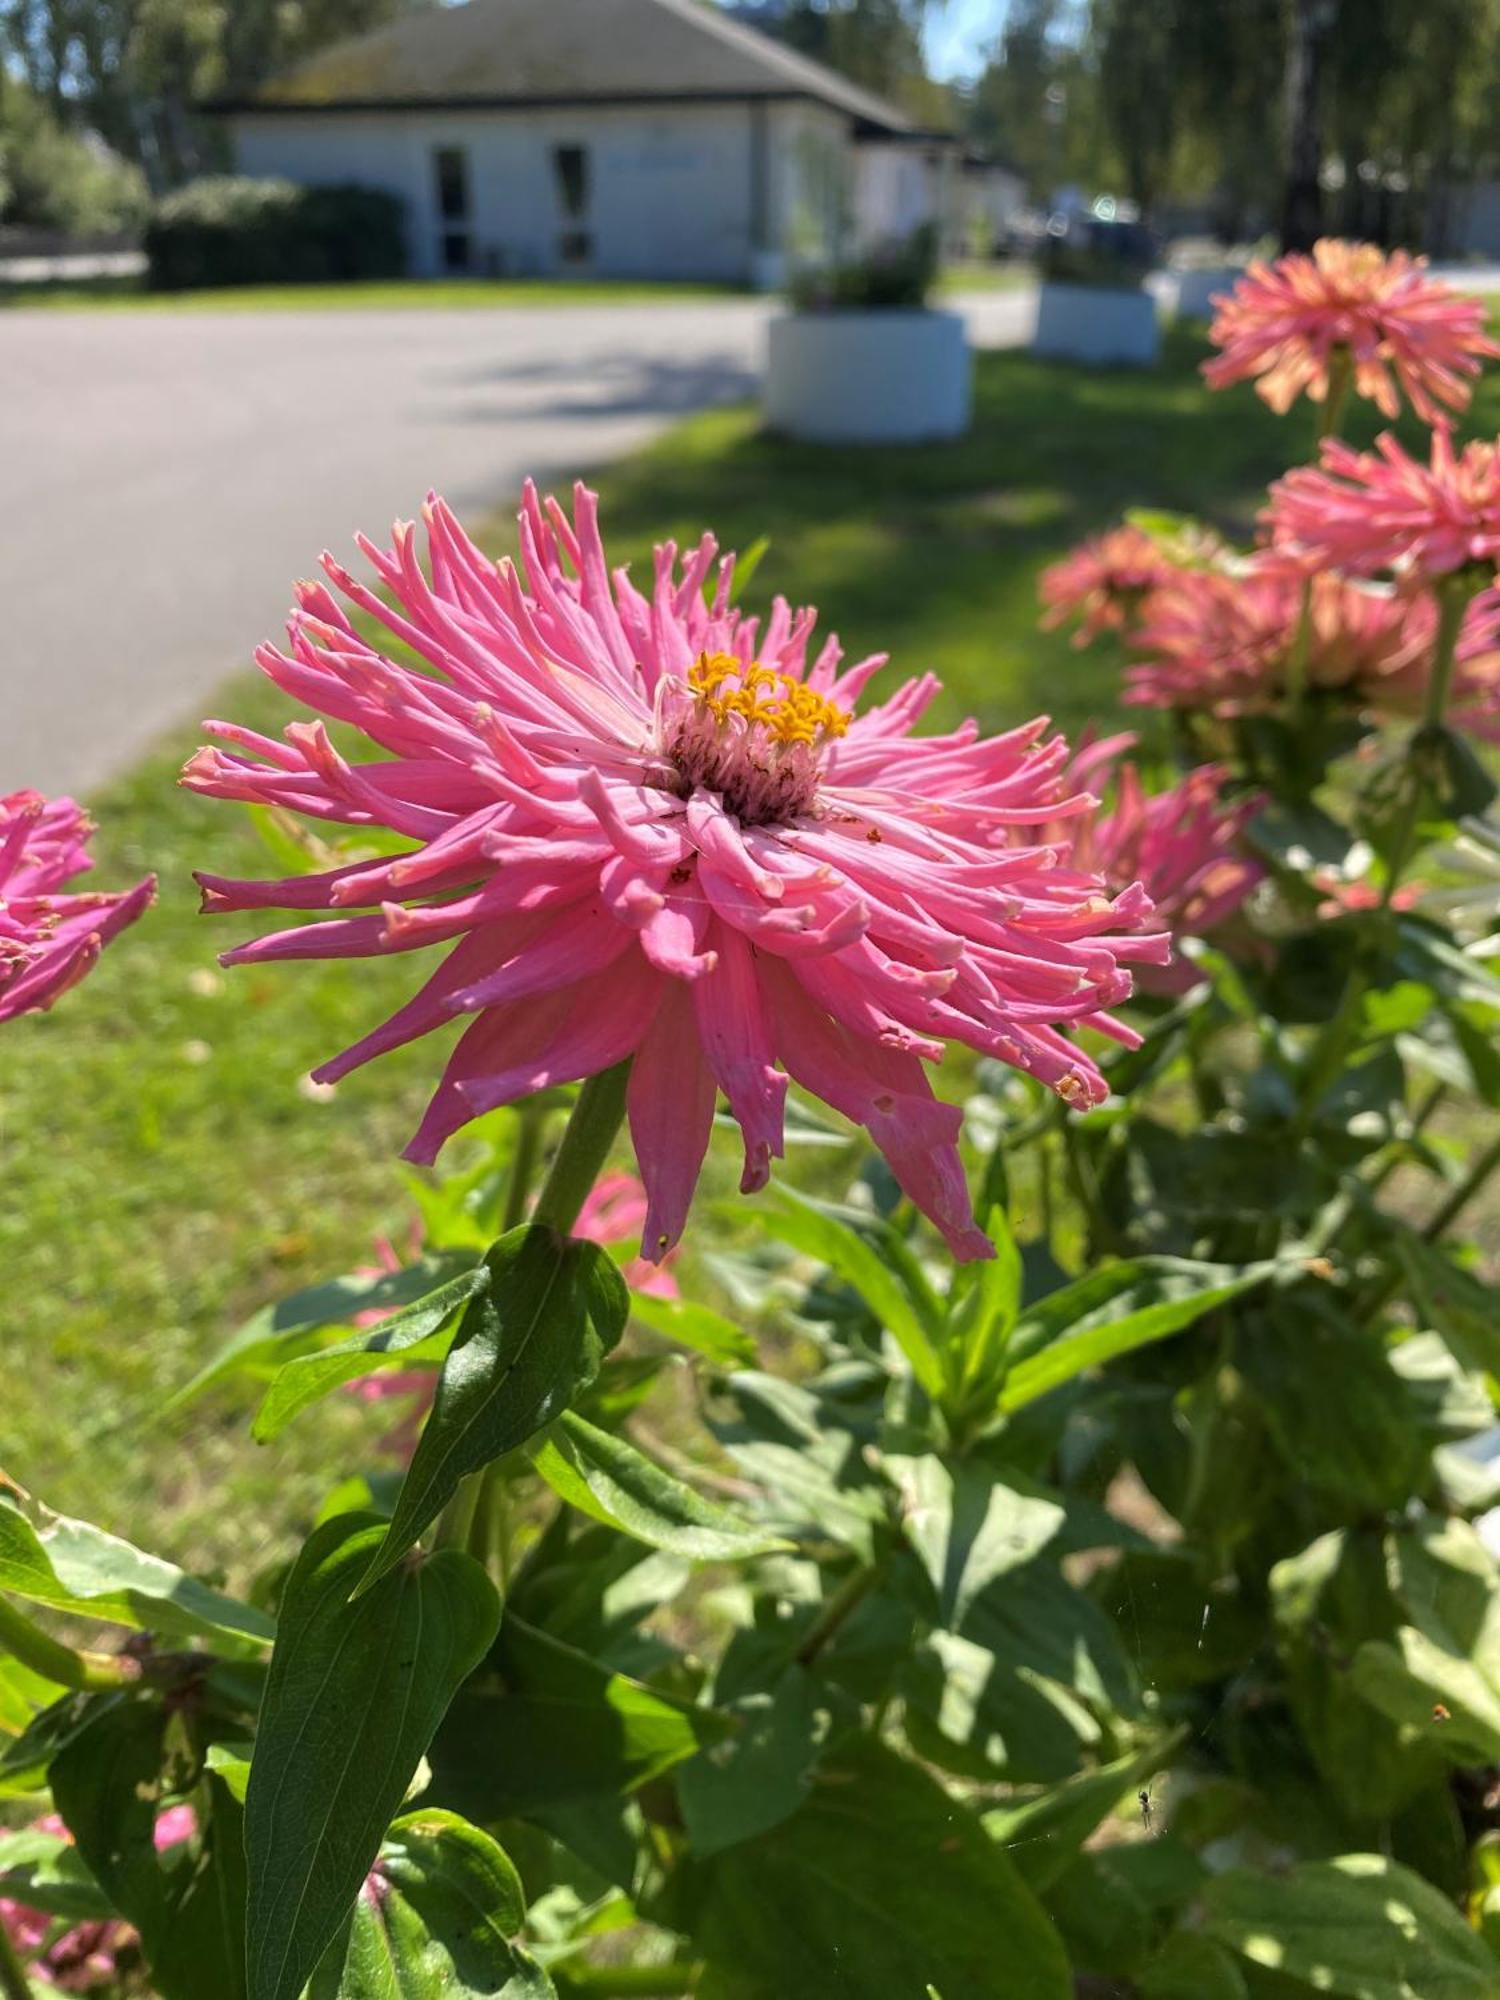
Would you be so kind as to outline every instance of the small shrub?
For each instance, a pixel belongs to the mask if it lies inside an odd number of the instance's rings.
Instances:
[[[1039,262],[1044,281],[1123,290],[1139,290],[1156,263],[1156,241],[1142,225],[1087,218],[1070,224],[1063,234],[1049,233],[1043,241]]]
[[[923,310],[937,275],[938,249],[936,230],[924,224],[907,237],[886,240],[860,257],[832,266],[807,269],[794,275],[789,289],[793,305],[800,311],[839,310]]]
[[[311,283],[399,276],[405,271],[404,207],[399,199],[381,191],[350,185],[303,189],[285,180],[216,176],[197,181],[157,203],[145,235],[150,285],[159,291],[251,284]]]

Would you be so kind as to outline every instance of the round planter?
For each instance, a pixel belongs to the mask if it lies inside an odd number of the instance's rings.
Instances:
[[[971,398],[971,363],[963,318],[952,312],[922,310],[877,310],[779,314],[770,323],[764,409],[770,428],[795,438],[820,442],[863,443],[910,442],[954,437],[968,428]]]
[[[1244,274],[1242,266],[1226,266],[1183,270],[1176,278],[1174,309],[1177,318],[1196,320],[1212,318],[1215,310],[1214,297],[1229,293]]]
[[[1091,363],[1153,364],[1160,351],[1160,330],[1156,301],[1149,292],[1044,281],[1039,293],[1037,323],[1032,345],[1038,354]]]

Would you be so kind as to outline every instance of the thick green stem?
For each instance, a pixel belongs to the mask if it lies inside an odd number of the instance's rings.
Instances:
[[[34,1989],[29,1981],[25,1967],[12,1943],[4,1921],[0,1919],[0,1994],[7,2000],[33,2000]]]
[[[533,1220],[565,1234],[570,1232],[613,1146],[624,1116],[630,1065],[629,1059],[591,1078],[583,1085],[533,1212]]]
[[[799,1665],[808,1666],[822,1653],[879,1580],[880,1570],[875,1566],[857,1568],[842,1582],[828,1599],[798,1646],[795,1657]]]
[[[50,1637],[0,1595],[0,1648],[10,1653],[24,1665],[60,1686],[87,1691],[106,1690],[132,1685],[140,1678],[138,1663],[132,1660],[76,1650]]]

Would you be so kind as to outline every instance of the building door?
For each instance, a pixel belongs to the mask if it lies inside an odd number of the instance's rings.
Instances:
[[[588,149],[580,143],[563,143],[552,147],[552,163],[560,223],[557,244],[557,262],[562,269],[586,269],[592,264],[594,245],[590,222],[592,183],[591,162]]]
[[[470,167],[468,148],[447,146],[432,149],[435,203],[438,219],[441,268],[449,272],[467,272],[473,268],[473,247]]]

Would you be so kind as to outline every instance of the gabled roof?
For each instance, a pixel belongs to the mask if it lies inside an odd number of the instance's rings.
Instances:
[[[816,100],[848,115],[860,130],[899,133],[911,130],[914,122],[885,100],[727,16],[708,0],[468,0],[468,4],[419,9],[372,33],[333,45],[268,81],[247,101],[218,104],[218,110],[310,110],[523,107],[529,104],[644,103],[658,100],[745,101],[796,98]]]

